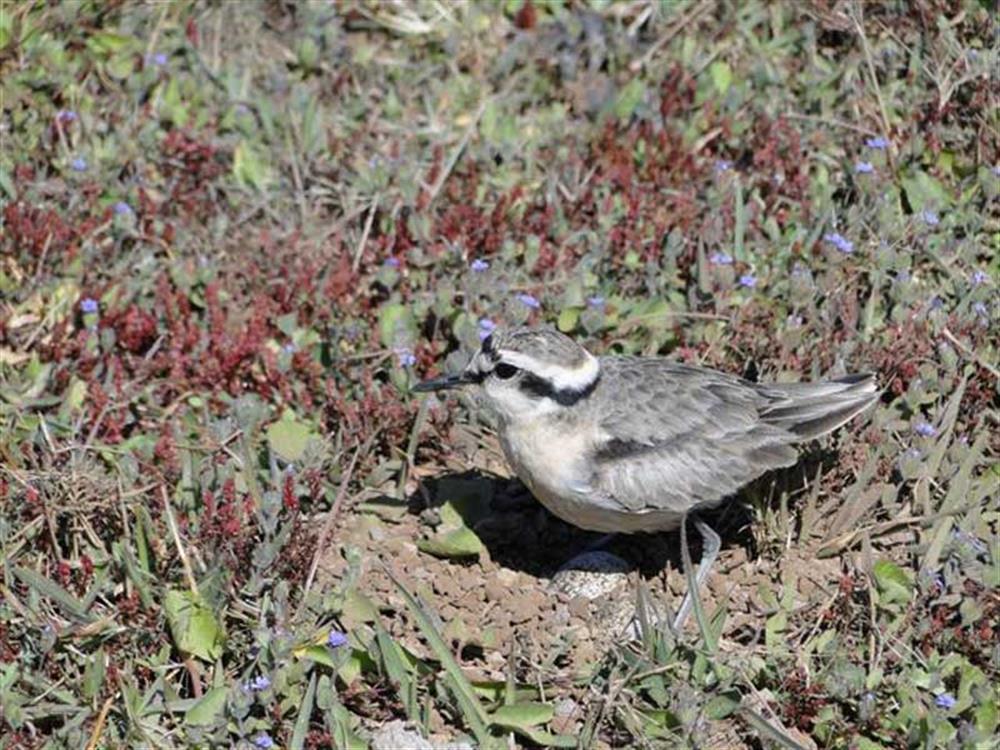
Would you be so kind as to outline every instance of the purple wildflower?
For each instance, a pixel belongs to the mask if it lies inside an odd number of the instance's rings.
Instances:
[[[855,172],[859,174],[870,174],[874,172],[874,166],[869,162],[865,161],[861,161],[855,164]]]
[[[844,237],[837,232],[824,234],[824,240],[829,243],[834,245],[839,251],[845,254],[851,254],[854,250],[854,246],[853,242]]]
[[[294,342],[286,342],[282,347],[284,352],[288,354],[294,354],[298,348]]]
[[[988,277],[984,271],[980,270],[976,270],[972,275],[971,280],[972,284],[976,286],[983,284],[987,281]]]
[[[972,309],[978,316],[983,317],[988,317],[988,310],[984,302],[979,301],[972,304]]]
[[[733,166],[733,162],[729,160],[721,159],[715,162],[715,171],[718,173],[722,173],[730,170]]]
[[[86,171],[88,167],[88,163],[83,157],[77,157],[72,160],[70,164],[71,168],[75,171],[81,172]]]
[[[739,277],[739,285],[748,288],[753,288],[757,285],[757,280],[755,276],[751,274],[744,274]]]
[[[1000,177],[1000,165],[999,165],[992,167],[992,171],[994,175],[995,176]]]
[[[167,65],[168,58],[166,54],[161,52],[156,54],[152,55],[152,60],[154,64],[161,67]]]
[[[883,137],[880,136],[866,139],[865,146],[872,149],[883,150],[887,148],[889,144],[888,140]]]
[[[269,750],[275,746],[274,740],[266,732],[261,732],[254,737],[252,741],[253,745],[261,750]]]
[[[400,367],[411,367],[416,364],[417,360],[412,350],[405,348],[399,348],[395,350]]]
[[[936,435],[936,427],[925,421],[921,421],[915,425],[914,430],[917,434],[926,437],[932,437]]]
[[[113,205],[113,210],[116,215],[131,215],[133,211],[130,205],[123,201],[118,201]]]
[[[249,681],[244,684],[243,688],[245,692],[258,692],[268,689],[271,685],[270,679],[265,675],[258,675],[258,676]]]
[[[926,209],[923,210],[921,215],[924,222],[929,226],[936,226],[940,223],[940,219],[937,213],[931,210]]]
[[[515,296],[517,300],[530,309],[539,309],[541,305],[537,298],[530,294],[526,293],[519,293]]]
[[[596,295],[598,296],[592,296],[587,299],[587,303],[589,307],[594,308],[603,308],[605,304],[605,298],[602,296]]]
[[[92,314],[98,312],[99,308],[99,303],[95,299],[87,297],[81,300],[80,305],[81,311],[85,314]]]
[[[734,261],[733,257],[727,253],[720,251],[712,253],[709,257],[710,264],[719,265],[732,265]]]
[[[342,632],[334,629],[329,632],[327,643],[328,646],[335,649],[345,646],[348,642],[347,636]]]
[[[389,257],[383,262],[383,266],[391,268],[398,269],[400,265],[400,260],[395,257]]]
[[[76,112],[72,110],[58,110],[56,117],[57,121],[61,124],[65,124],[73,122],[77,120],[78,116]]]
[[[947,692],[938,695],[935,699],[935,705],[940,708],[948,710],[952,709],[957,702],[954,696]]]
[[[480,273],[488,270],[489,266],[488,262],[482,259],[476,258],[470,265],[470,269],[474,272]]]
[[[481,318],[478,322],[478,333],[480,340],[485,340],[497,327],[494,322],[487,318]]]

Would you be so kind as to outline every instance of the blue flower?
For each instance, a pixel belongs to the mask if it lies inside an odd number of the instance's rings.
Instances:
[[[113,210],[116,215],[131,215],[133,211],[130,205],[123,201],[118,201],[113,205]]]
[[[348,642],[347,635],[337,630],[330,630],[327,641],[328,646],[335,649],[345,646]]]
[[[855,172],[861,174],[870,174],[874,172],[874,166],[869,162],[863,161],[859,161],[855,166]]]
[[[730,170],[733,166],[733,162],[725,159],[721,159],[715,162],[715,171],[718,173],[722,173]]]
[[[718,251],[712,253],[709,257],[710,263],[717,265],[729,265],[733,264],[734,260],[732,256],[724,252]]]
[[[85,314],[92,314],[98,312],[99,308],[99,304],[97,300],[88,297],[81,300],[80,305],[81,311]]]
[[[76,112],[72,110],[60,110],[57,112],[56,119],[61,123],[70,123],[76,121],[78,117]]]
[[[265,675],[259,675],[243,685],[245,692],[258,692],[268,689],[271,685],[270,679]]]
[[[747,288],[754,288],[757,283],[756,277],[751,274],[742,274],[738,280],[740,285]]]
[[[276,745],[268,733],[262,732],[254,736],[252,742],[254,746],[263,750],[268,750]]]
[[[286,342],[282,348],[285,353],[290,354],[294,354],[298,348],[294,342]]]
[[[517,300],[530,309],[539,309],[541,305],[537,298],[536,298],[530,294],[524,293],[519,293],[515,296]]]
[[[383,266],[398,269],[400,265],[400,260],[395,257],[389,257],[384,261]]]
[[[597,295],[596,296],[592,296],[587,299],[587,303],[589,307],[594,308],[603,308],[605,304],[605,297]]]
[[[80,157],[75,157],[71,162],[70,167],[75,171],[81,172],[86,171],[88,167],[88,163],[84,158]]]
[[[853,242],[847,239],[838,233],[829,233],[824,236],[824,240],[829,243],[834,245],[839,251],[845,254],[851,254],[854,250],[854,246]]]
[[[947,692],[938,695],[935,699],[935,704],[937,707],[949,710],[953,708],[957,702],[954,696]]]
[[[478,273],[486,271],[489,267],[489,263],[487,261],[480,259],[474,259],[470,265],[471,270]]]
[[[980,285],[984,283],[988,280],[988,275],[984,271],[980,270],[976,270],[972,275],[971,280],[972,284],[976,286]]]
[[[395,352],[397,356],[400,367],[411,367],[416,364],[417,359],[411,349],[405,348],[397,348]]]
[[[915,425],[914,430],[917,434],[926,437],[933,437],[936,433],[936,427],[925,421],[921,421]]]
[[[866,139],[865,146],[872,149],[883,150],[887,148],[889,144],[888,140],[883,137],[880,136]]]
[[[480,340],[485,340],[497,327],[495,323],[489,319],[485,318],[481,318],[478,322],[478,333]]]
[[[972,310],[979,316],[984,318],[988,317],[988,310],[984,302],[979,301],[972,304]]]
[[[940,223],[940,219],[937,213],[931,210],[924,209],[921,214],[923,220],[927,225],[932,226],[936,226]]]
[[[165,53],[157,53],[152,56],[152,60],[154,64],[161,67],[167,65],[168,58]]]

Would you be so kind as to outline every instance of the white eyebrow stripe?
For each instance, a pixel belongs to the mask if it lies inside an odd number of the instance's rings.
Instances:
[[[549,382],[556,391],[582,391],[592,385],[598,376],[600,367],[597,358],[587,352],[584,361],[578,366],[573,368],[552,364],[542,364],[530,357],[518,352],[502,351],[501,361],[505,362],[524,370]]]

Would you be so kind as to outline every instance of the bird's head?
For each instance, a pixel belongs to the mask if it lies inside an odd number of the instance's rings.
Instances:
[[[484,339],[479,350],[460,373],[419,383],[412,389],[418,393],[478,385],[486,401],[503,420],[510,422],[554,412],[571,405],[591,392],[600,377],[600,362],[585,349],[568,337],[554,330],[522,328],[506,332],[496,331]]]

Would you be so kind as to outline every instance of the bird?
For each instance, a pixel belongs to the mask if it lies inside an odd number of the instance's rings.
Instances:
[[[673,531],[691,516],[704,541],[696,580],[701,586],[721,546],[719,536],[696,515],[736,495],[740,488],[771,470],[791,466],[799,460],[796,445],[834,431],[877,401],[879,393],[874,373],[853,374],[812,383],[756,383],[728,373],[659,356],[595,356],[575,340],[552,328],[522,328],[492,331],[461,372],[420,382],[412,390],[419,393],[470,387],[478,389],[482,402],[496,414],[499,441],[511,469],[549,512],[576,527],[606,534]],[[677,617],[681,624],[691,603],[687,598]]]

